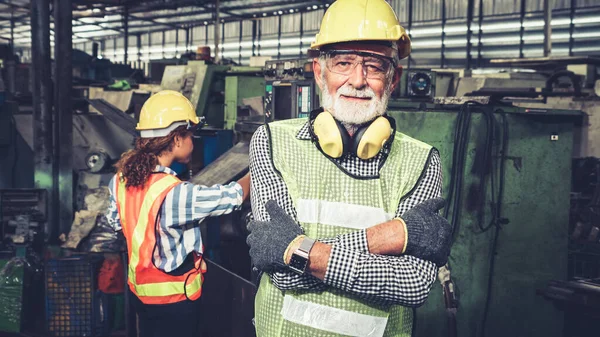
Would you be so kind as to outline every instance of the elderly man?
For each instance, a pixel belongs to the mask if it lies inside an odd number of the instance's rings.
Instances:
[[[274,122],[258,129],[250,144],[251,196],[254,219],[249,224],[250,233],[247,240],[254,266],[263,271],[256,299],[255,318],[257,336],[262,337],[301,336],[410,336],[412,332],[412,308],[423,304],[435,279],[437,267],[446,263],[449,254],[452,228],[438,213],[445,202],[440,198],[442,184],[440,159],[437,151],[430,146],[395,131],[395,121],[385,114],[389,96],[398,83],[401,71],[398,61],[410,54],[410,41],[390,6],[383,0],[338,0],[325,12],[320,31],[312,45],[315,78],[321,90],[322,109],[312,112],[310,118]]]

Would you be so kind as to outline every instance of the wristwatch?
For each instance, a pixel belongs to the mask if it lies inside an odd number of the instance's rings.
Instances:
[[[308,237],[304,237],[298,249],[293,252],[290,261],[289,266],[291,270],[301,275],[305,273],[306,267],[308,263],[309,254],[315,242],[315,240]]]

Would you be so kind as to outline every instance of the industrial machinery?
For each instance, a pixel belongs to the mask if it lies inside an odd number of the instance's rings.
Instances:
[[[237,114],[237,108],[242,99],[262,96],[264,85],[264,80],[262,76],[262,69],[258,67],[242,67],[207,64],[203,61],[188,61],[187,65],[169,65],[165,67],[161,85],[162,89],[181,91],[192,103],[196,109],[198,116],[204,116],[208,125],[217,128],[233,129]]]
[[[312,60],[308,59],[292,59],[288,60],[281,60],[267,61],[265,65],[265,90],[264,95],[265,113],[265,117],[267,121],[279,120],[292,118],[307,117],[310,112],[319,107],[319,103],[312,65]]]
[[[444,178],[444,195],[448,202],[445,212],[454,227],[454,241],[449,263],[451,287],[446,287],[446,292],[436,283],[425,305],[417,310],[416,336],[451,336],[446,319],[449,310],[457,309],[457,336],[482,335],[484,330],[486,336],[560,336],[563,322],[561,313],[535,294],[537,286],[552,279],[565,278],[567,274],[567,234],[570,182],[562,178],[570,176],[574,131],[574,124],[582,117],[578,111],[548,110],[543,113],[529,114],[525,108],[495,105],[482,105],[473,103],[446,105],[428,103],[420,108],[392,101],[388,110],[390,115],[396,119],[399,131],[432,145],[440,151]],[[449,303],[452,307],[444,309],[444,303]]]

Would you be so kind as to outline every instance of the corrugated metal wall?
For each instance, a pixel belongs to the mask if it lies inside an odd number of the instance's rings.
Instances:
[[[472,26],[473,34],[471,42],[474,47],[471,55],[475,58],[519,57],[521,53],[526,57],[542,55],[543,32],[542,8],[543,0],[475,0]],[[325,8],[319,8],[308,12],[287,14],[243,21],[241,27],[242,35],[240,39],[240,22],[220,24],[221,34],[220,49],[223,56],[246,65],[252,55],[270,56],[274,58],[302,57],[319,27]],[[412,0],[413,13],[412,17],[413,61],[444,66],[464,66],[467,42],[466,23],[468,0]],[[573,41],[570,45],[569,25],[570,21],[569,10],[572,0],[553,0],[553,55],[568,55],[570,49],[574,55],[600,54],[600,0],[575,0],[576,10],[574,21]],[[189,47],[185,45],[186,34],[184,29],[141,34],[142,45],[141,56],[137,52],[137,37],[129,39],[128,61],[145,63],[153,59],[171,58],[202,45],[208,45],[214,48],[214,25],[191,27]],[[106,40],[100,54],[116,62],[123,62],[123,38]],[[408,26],[410,0],[391,0],[391,4],[403,25]],[[523,50],[519,47],[521,40],[519,14],[521,1],[525,1],[527,18],[524,23]],[[480,2],[483,8],[482,35],[479,40],[479,12]],[[92,42],[74,46],[91,54]],[[442,7],[445,3],[446,25],[442,24]],[[442,26],[444,26],[445,38],[442,42]]]

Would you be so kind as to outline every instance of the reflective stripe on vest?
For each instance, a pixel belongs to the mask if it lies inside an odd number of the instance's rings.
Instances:
[[[180,276],[173,276],[157,269],[152,262],[154,247],[156,242],[155,231],[155,222],[167,193],[181,181],[170,174],[153,174],[149,180],[149,188],[145,189],[139,188],[131,188],[127,191],[124,180],[119,180],[117,187],[117,203],[123,231],[127,240],[129,257],[128,280],[131,290],[146,304],[161,304],[178,302],[188,298],[194,300],[200,296],[202,283],[202,274],[206,269],[200,256],[196,256],[195,261],[196,268]],[[140,281],[143,277],[147,282]],[[130,225],[135,222],[134,226]]]
[[[394,218],[394,214],[387,213],[381,208],[338,202],[334,202],[322,200],[318,200],[298,199],[296,206],[298,221],[302,223],[318,223],[325,225],[349,228],[358,229],[365,229],[390,220]]]
[[[282,317],[287,320],[295,323],[317,329],[331,332],[342,335],[355,336],[382,337],[386,328],[388,317],[379,317],[357,313],[297,299],[289,295],[285,295],[281,312]]]

